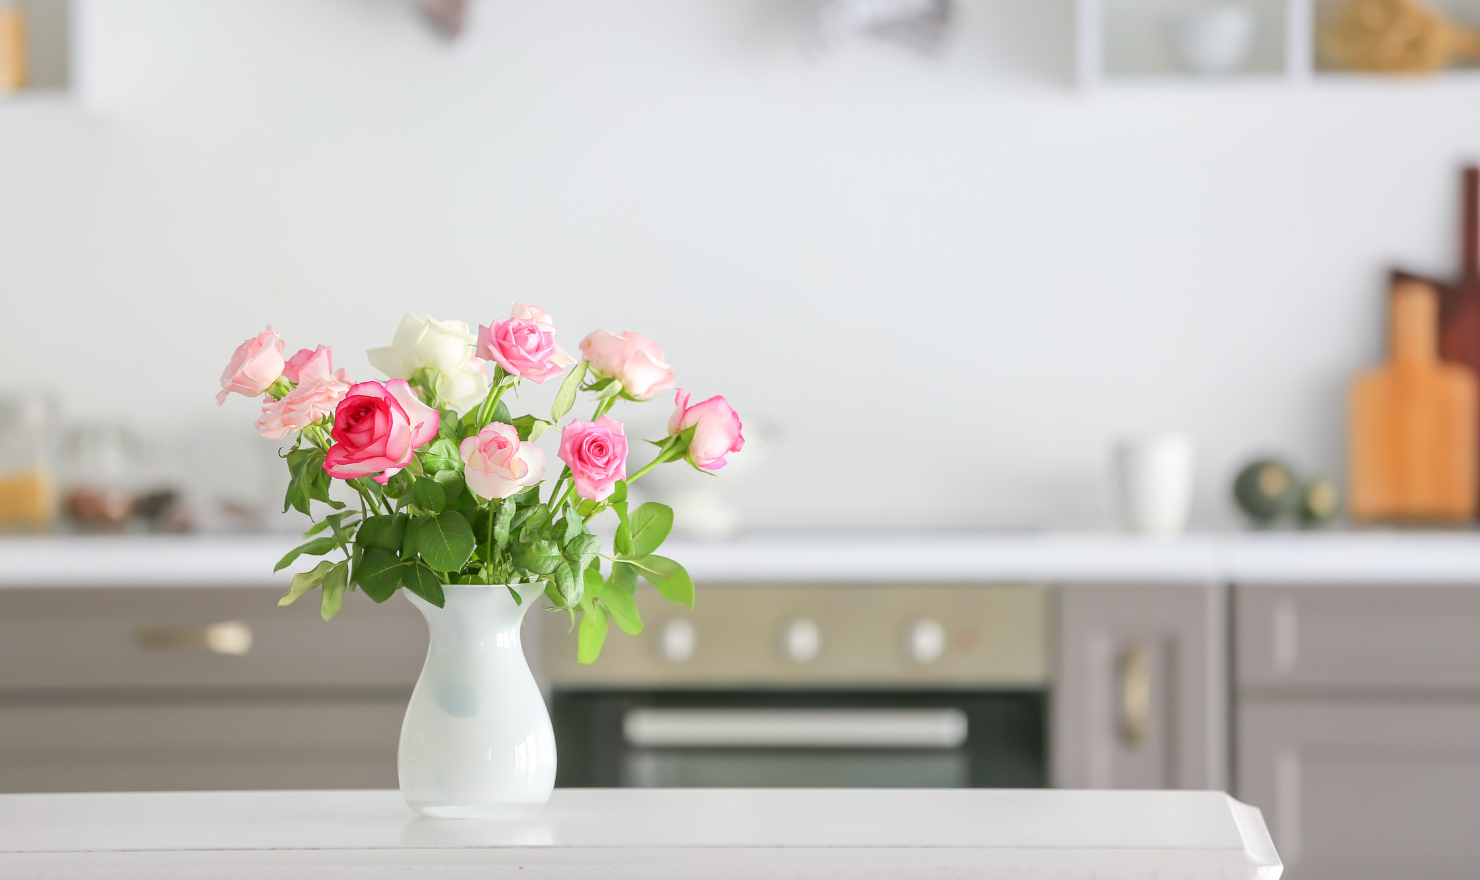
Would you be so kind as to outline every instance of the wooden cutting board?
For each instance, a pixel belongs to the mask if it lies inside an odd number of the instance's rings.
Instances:
[[[1442,362],[1438,355],[1439,294],[1433,286],[1410,280],[1397,284],[1390,298],[1390,350],[1388,363],[1359,377],[1352,388],[1350,435],[1350,515],[1356,520],[1429,521],[1461,521],[1475,517],[1477,496],[1477,381],[1470,368]]]

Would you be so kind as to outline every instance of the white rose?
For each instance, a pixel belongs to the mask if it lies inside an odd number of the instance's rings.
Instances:
[[[410,379],[418,370],[426,369],[435,373],[435,390],[442,400],[460,412],[464,412],[481,403],[488,391],[488,382],[482,360],[471,356],[476,337],[465,322],[455,320],[439,321],[428,316],[407,313],[403,318],[391,346],[373,349],[367,352],[371,365],[391,378]]]
[[[463,366],[455,370],[436,372],[436,393],[439,398],[458,412],[465,413],[480,405],[488,394],[490,385],[484,366],[486,362],[476,357],[469,357]]]
[[[403,318],[391,346],[373,349],[368,352],[370,364],[393,378],[410,379],[417,370],[425,368],[440,372],[454,372],[464,367],[476,341],[467,324],[461,321],[439,321],[428,316],[407,313]]]

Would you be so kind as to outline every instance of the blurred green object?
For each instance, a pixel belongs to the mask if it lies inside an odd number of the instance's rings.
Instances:
[[[1314,526],[1324,525],[1334,520],[1341,510],[1342,499],[1338,488],[1334,481],[1325,477],[1316,477],[1304,483],[1300,488],[1299,495],[1298,513],[1303,524]]]
[[[1261,459],[1250,463],[1241,470],[1234,483],[1234,497],[1241,510],[1257,524],[1268,524],[1296,507],[1298,495],[1298,485],[1293,471],[1283,463],[1273,459]]]

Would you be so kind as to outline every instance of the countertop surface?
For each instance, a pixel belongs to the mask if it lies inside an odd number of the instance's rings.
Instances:
[[[721,542],[670,541],[661,552],[683,563],[700,582],[839,582],[848,583],[993,582],[1040,583],[1101,582],[1281,584],[1441,584],[1480,585],[1480,532],[1330,531],[1193,535],[1166,542],[1108,533],[878,533],[759,534]],[[300,539],[289,536],[62,536],[0,538],[0,587],[65,586],[256,586],[286,588],[289,572],[272,574],[274,563]],[[309,569],[315,560],[305,557],[294,568]]]
[[[516,820],[427,820],[410,813],[396,791],[67,794],[0,795],[0,875],[78,871],[93,876],[170,876],[209,871],[211,877],[296,877],[485,876],[493,868],[528,877],[606,876],[639,877],[822,876],[1188,878],[1278,878],[1282,869],[1259,812],[1217,792],[1141,792],[1014,790],[625,790],[565,789],[534,817]]]

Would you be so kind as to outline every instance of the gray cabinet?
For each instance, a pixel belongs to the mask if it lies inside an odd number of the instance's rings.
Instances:
[[[395,787],[400,721],[426,651],[426,626],[411,604],[400,599],[375,607],[360,594],[349,595],[341,616],[325,624],[312,597],[290,608],[278,608],[276,592],[258,588],[78,589],[0,589],[0,791],[365,788]]]
[[[1068,788],[1219,789],[1227,787],[1227,629],[1225,591],[1214,585],[1172,585],[1078,584],[1058,590],[1057,664],[1053,702],[1052,774],[1055,786]]]
[[[1244,586],[1235,590],[1237,797],[1261,808],[1292,880],[1422,877],[1432,880],[1480,877],[1480,661],[1480,591],[1456,587],[1307,586]]]

